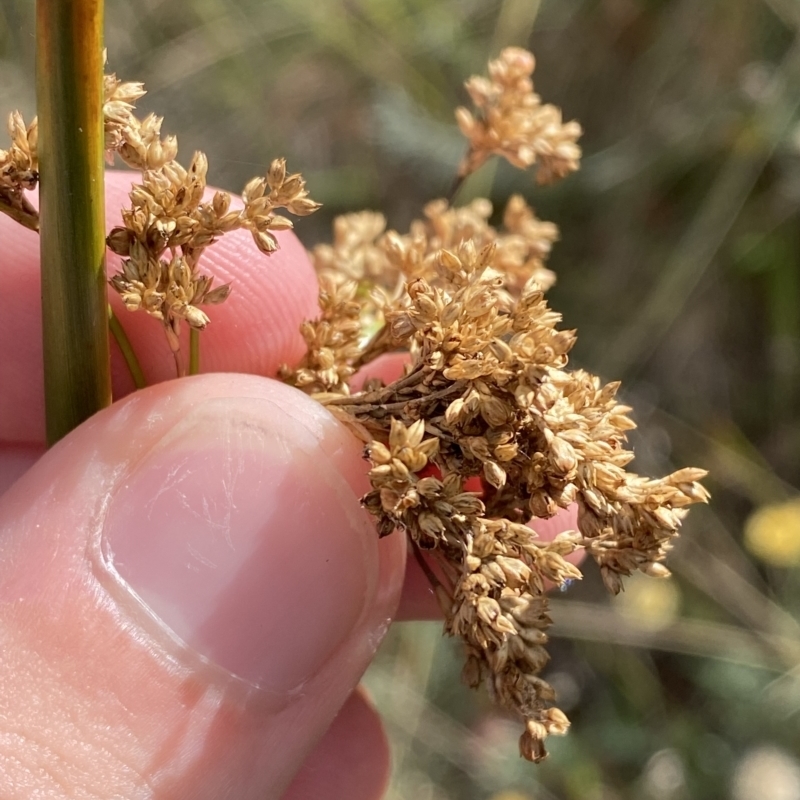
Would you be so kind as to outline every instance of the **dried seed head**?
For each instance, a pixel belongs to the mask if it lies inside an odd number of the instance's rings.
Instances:
[[[320,283],[320,314],[300,328],[308,350],[299,365],[281,368],[282,378],[316,396],[366,443],[371,489],[362,502],[377,519],[379,536],[401,529],[438,564],[446,631],[466,643],[465,680],[472,686],[485,685],[496,702],[518,715],[524,727],[519,752],[533,762],[545,758],[545,737],[566,732],[570,722],[555,706],[553,689],[537,675],[547,665],[548,582],[564,586],[582,575],[565,557],[581,546],[598,565],[605,585],[613,594],[622,590],[622,578],[636,570],[659,577],[669,575],[662,563],[690,504],[707,501],[703,470],[684,469],[662,479],[649,479],[627,472],[626,432],[636,426],[616,398],[618,385],[567,367],[575,332],[559,330],[560,316],[549,308],[544,295],[555,279],[544,263],[559,233],[516,196],[508,202],[499,231],[489,224],[493,206],[483,198],[457,209],[442,200],[431,202],[405,234],[387,230],[384,216],[370,211],[336,219],[333,245],[316,247],[313,255]],[[130,310],[142,310],[160,321],[172,352],[179,354],[182,323],[201,331],[210,321],[202,307],[223,302],[231,291],[198,269],[204,250],[231,230],[248,229],[260,251],[269,254],[279,246],[275,233],[293,225],[278,209],[301,216],[316,209],[299,174],[288,174],[284,159],[273,160],[266,174],[246,184],[240,210],[223,191],[206,200],[207,159],[197,152],[186,169],[176,161],[177,140],[161,136],[161,117],[136,118],[133,111],[144,87],[106,77],[106,146],[142,173],[141,183],[133,186],[122,225],[109,234],[108,246],[124,260],[110,282]],[[562,121],[559,109],[543,104],[532,89],[533,55],[510,47],[489,65],[489,78],[473,78],[466,84],[476,110],[459,109],[456,117],[471,146],[460,173],[467,175],[494,153],[525,169],[536,164],[538,181],[547,182],[578,168],[580,126]],[[36,128],[11,115],[11,149],[0,151],[0,210],[23,217],[31,211],[22,194],[36,183]],[[410,360],[402,377],[386,385],[375,379],[351,396],[349,381],[355,371],[382,353],[405,350]],[[575,502],[579,529],[543,543],[527,524],[532,516],[547,517]]]
[[[472,76],[465,85],[474,105],[474,113],[463,107],[456,109],[456,119],[462,132],[469,142],[469,150],[459,168],[459,175],[464,176],[471,174],[493,154],[500,155],[521,170],[537,165],[537,180],[541,183],[551,183],[578,169],[581,152],[576,142],[583,132],[577,122],[563,123],[560,110],[554,106],[541,103],[539,96],[534,93],[531,77],[536,63],[532,54],[519,48],[510,47],[503,50],[498,59],[488,64],[489,78]]]
[[[7,126],[11,142],[9,150],[0,149],[0,213],[5,213],[31,230],[38,230],[39,219],[38,213],[28,200],[25,193],[35,188],[38,182],[38,126],[36,117],[27,127],[20,113],[15,111],[9,115]]]
[[[217,191],[209,202],[205,199],[208,162],[204,154],[196,151],[187,169],[177,163],[177,140],[173,137],[161,138],[162,119],[152,114],[139,121],[134,113],[136,101],[145,93],[141,83],[121,83],[113,74],[105,77],[105,125],[106,147],[112,160],[115,153],[128,165],[142,172],[142,183],[134,185],[130,193],[131,207],[123,210],[123,226],[113,229],[106,240],[110,250],[124,257],[121,272],[109,280],[129,310],[143,310],[161,321],[171,349],[178,354],[182,320],[195,330],[203,330],[210,320],[200,306],[224,303],[232,288],[228,285],[212,289],[213,277],[201,274],[199,267],[203,252],[225,234],[238,229],[249,230],[259,251],[268,255],[280,247],[273,232],[292,228],[291,220],[274,213],[281,207],[298,216],[313,212],[320,205],[310,200],[301,175],[287,175],[285,161],[279,158],[271,164],[266,177],[250,180],[243,193],[244,208],[231,210],[231,195]],[[0,208],[3,195],[0,182]]]
[[[321,317],[301,328],[309,349],[299,368],[285,371],[286,378],[313,393],[366,442],[372,488],[362,502],[377,519],[381,536],[401,528],[440,564],[447,632],[466,641],[468,654],[465,678],[472,686],[483,682],[498,703],[519,715],[525,725],[520,752],[534,761],[545,757],[544,737],[565,732],[569,721],[553,705],[553,690],[537,676],[547,662],[547,584],[566,585],[582,575],[566,558],[580,546],[598,563],[606,588],[615,593],[622,590],[622,577],[636,570],[658,575],[687,505],[708,499],[698,482],[704,471],[686,469],[656,481],[627,472],[626,432],[633,427],[628,408],[616,400],[618,383],[606,384],[585,371],[567,369],[575,332],[559,330],[560,316],[549,308],[536,270],[520,283],[521,265],[545,256],[556,236],[516,198],[505,212],[510,235],[489,229],[486,200],[458,210],[441,203],[426,207],[427,221],[413,223],[409,234],[384,233],[385,219],[369,213],[337,219],[334,244],[314,251],[321,284]],[[346,382],[353,370],[388,350],[407,350],[410,359],[403,376],[385,386],[378,380],[352,396]],[[526,524],[532,516],[547,517],[577,503],[579,531],[568,532],[545,544]],[[369,314],[354,301],[372,290],[377,299]],[[529,64],[522,58],[508,68],[521,81]],[[481,493],[467,491],[478,482]]]

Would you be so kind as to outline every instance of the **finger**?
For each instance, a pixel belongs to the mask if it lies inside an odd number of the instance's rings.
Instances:
[[[381,722],[376,712],[361,690],[357,690],[348,700],[321,741],[302,766],[282,800],[379,800],[383,795],[388,781],[390,764],[389,747]]]
[[[243,375],[211,375],[160,384],[135,394],[90,419],[42,457],[0,501],[0,784],[17,788],[8,800],[38,796],[246,798],[278,797],[352,691],[377,648],[398,601],[404,570],[405,543],[398,536],[380,540],[359,502],[366,480],[358,442],[315,401],[277,382]]]
[[[0,448],[0,496],[43,455],[45,449],[43,445],[8,445]]]
[[[247,231],[237,231],[227,234],[204,254],[200,271],[217,277],[216,285],[231,283],[233,291],[226,302],[211,309],[212,322],[201,335],[201,371],[238,372],[274,376],[280,363],[295,363],[304,353],[304,344],[298,330],[301,322],[318,314],[316,277],[307,255],[293,232],[279,232],[280,249],[268,258],[259,252]],[[0,410],[0,443],[44,443],[44,427],[42,337],[38,236],[0,213],[0,271],[4,281],[0,299],[0,381],[4,395]],[[127,312],[116,293],[110,290],[109,299],[136,352],[149,385],[175,377],[175,364],[159,321],[142,312]],[[107,228],[121,224],[120,208],[130,205],[127,194],[138,175],[128,172],[108,172],[106,183]],[[116,344],[111,341],[112,371],[115,398],[133,390],[133,383]],[[108,275],[119,271],[120,258],[108,252]],[[188,353],[188,331],[184,330],[184,353]]]

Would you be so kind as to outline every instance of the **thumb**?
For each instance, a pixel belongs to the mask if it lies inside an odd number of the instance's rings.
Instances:
[[[161,384],[137,393],[94,417],[53,448],[0,501],[0,773],[4,797],[55,796],[193,798],[277,798],[348,697],[376,649],[400,596],[406,547],[401,536],[379,540],[357,497],[367,488],[358,442],[319,405],[289,387],[257,377],[219,374]]]

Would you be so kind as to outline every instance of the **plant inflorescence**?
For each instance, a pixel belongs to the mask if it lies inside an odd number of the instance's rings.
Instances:
[[[619,385],[567,366],[576,333],[558,328],[561,317],[546,304],[545,293],[556,277],[543,264],[558,233],[553,224],[540,221],[520,196],[507,202],[500,231],[490,226],[491,205],[484,199],[456,209],[443,200],[431,202],[406,234],[386,230],[384,217],[370,212],[338,218],[332,246],[317,247],[312,254],[320,277],[320,318],[303,325],[308,351],[300,365],[282,370],[283,378],[313,395],[366,442],[372,488],[363,503],[377,519],[380,536],[404,530],[437,587],[448,633],[466,642],[465,681],[472,686],[486,685],[494,700],[523,719],[520,753],[534,762],[544,757],[546,735],[564,733],[570,723],[554,703],[554,690],[539,676],[547,661],[547,586],[581,578],[581,571],[566,558],[581,548],[598,564],[607,589],[619,593],[623,577],[637,570],[661,578],[669,574],[663,562],[689,505],[707,500],[700,469],[684,469],[661,479],[648,479],[625,470],[634,454],[625,447],[626,433],[635,426],[616,396]],[[580,127],[574,122],[562,123],[559,110],[541,103],[532,86],[533,55],[511,47],[489,64],[489,77],[466,82],[476,110],[457,109],[457,119],[470,144],[459,173],[465,177],[495,153],[521,168],[535,166],[539,182],[551,182],[578,168]],[[360,392],[349,392],[351,374],[381,354],[399,351],[409,353],[402,375],[390,383],[369,380]],[[527,523],[534,517],[547,518],[574,504],[578,507],[578,530],[564,532],[550,542],[541,541]],[[477,477],[481,490],[469,492]]]
[[[499,229],[490,224],[492,205],[482,198],[460,208],[443,199],[432,201],[405,234],[389,229],[381,213],[363,212],[337,218],[332,244],[316,246],[311,255],[319,277],[319,316],[301,326],[308,351],[299,364],[283,365],[278,376],[315,398],[364,441],[372,490],[362,499],[383,537],[403,531],[440,597],[447,632],[466,643],[465,682],[486,687],[496,702],[522,719],[521,754],[534,762],[544,758],[546,736],[565,732],[569,724],[541,673],[547,662],[548,588],[583,576],[569,557],[581,549],[597,564],[608,591],[619,593],[623,577],[637,571],[661,578],[669,574],[663,563],[690,504],[707,501],[703,470],[687,468],[656,480],[626,470],[634,455],[626,446],[630,409],[617,399],[618,386],[567,364],[576,332],[564,329],[545,297],[556,276],[545,264],[559,231],[538,217],[520,195],[507,202]],[[230,290],[199,271],[202,252],[227,231],[249,229],[260,251],[269,255],[278,245],[272,232],[292,226],[276,209],[303,216],[316,210],[300,175],[287,174],[284,160],[274,160],[266,175],[248,183],[235,210],[226,192],[206,192],[207,160],[197,152],[187,169],[178,164],[175,137],[161,138],[161,119],[152,115],[138,121],[132,110],[144,91],[140,83],[120,83],[113,75],[106,78],[106,148],[142,174],[123,213],[123,225],[109,233],[108,246],[124,258],[122,269],[110,282],[130,310],[144,310],[162,323],[178,365],[180,322],[201,330],[210,321],[201,306],[224,302]],[[462,181],[495,154],[521,169],[535,168],[538,183],[551,183],[578,169],[580,125],[564,121],[558,108],[541,102],[533,87],[534,56],[518,48],[508,48],[489,64],[489,77],[472,77],[466,84],[474,109],[457,108],[456,119],[469,144],[456,178]],[[36,128],[11,115],[12,149],[0,152],[0,208],[34,229],[35,213],[24,195],[36,182]],[[368,378],[358,391],[351,390],[351,378],[380,355],[405,353],[402,375],[389,382]],[[576,505],[578,526],[545,543],[528,523]]]
[[[274,160],[265,176],[252,179],[242,192],[242,208],[232,208],[230,195],[219,190],[206,198],[207,157],[196,151],[187,169],[177,162],[177,142],[174,136],[161,139],[162,118],[151,114],[140,121],[133,113],[135,102],[145,93],[141,83],[122,83],[112,74],[105,79],[106,148],[111,161],[116,153],[125,164],[142,172],[142,181],[130,190],[131,205],[122,212],[123,226],[112,229],[107,241],[111,250],[123,257],[122,270],[109,281],[130,311],[143,310],[161,322],[181,375],[183,367],[180,357],[180,330],[183,320],[194,330],[203,330],[210,320],[200,306],[222,303],[230,293],[229,284],[213,288],[213,277],[199,271],[203,252],[224,234],[237,229],[248,229],[260,251],[268,255],[279,247],[273,232],[292,228],[291,220],[274,212],[281,208],[296,216],[309,215],[320,206],[309,198],[301,174],[287,174],[285,159]]]

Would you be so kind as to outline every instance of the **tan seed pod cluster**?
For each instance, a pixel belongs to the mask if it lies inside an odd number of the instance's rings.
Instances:
[[[463,207],[453,207],[443,198],[425,205],[422,219],[413,220],[406,234],[386,229],[386,219],[381,213],[366,211],[335,218],[332,244],[318,244],[310,254],[324,290],[320,293],[323,313],[318,322],[308,321],[302,330],[309,352],[296,370],[285,365],[280,372],[284,380],[312,391],[329,391],[338,383],[343,386],[357,367],[396,346],[389,329],[383,326],[384,308],[394,303],[402,293],[405,282],[421,278],[431,279],[436,273],[438,255],[442,249],[455,248],[467,240],[479,247],[492,245],[501,276],[510,292],[517,293],[531,280],[545,290],[554,284],[555,276],[544,264],[559,233],[554,223],[540,221],[521,196],[513,195],[506,205],[502,228],[498,229],[488,223],[494,209],[488,200],[480,198]],[[360,334],[350,332],[345,336],[331,335],[330,328],[332,297],[340,298],[349,297],[349,312],[340,312],[353,322],[360,319]],[[307,372],[329,362],[338,365],[338,379],[332,375],[313,377]],[[352,344],[363,339],[370,341],[353,362]],[[325,328],[318,333],[312,331],[317,323]],[[334,294],[331,287],[338,283],[343,287]]]
[[[38,213],[24,194],[36,187],[38,180],[38,157],[37,153],[38,127],[36,117],[27,127],[19,111],[10,113],[7,125],[11,143],[7,150],[0,149],[0,213],[4,213],[31,230],[38,231],[39,223]]]
[[[513,195],[504,210],[503,227],[498,230],[489,223],[494,208],[488,200],[479,198],[462,207],[451,206],[445,199],[432,200],[423,208],[423,219],[413,219],[406,234],[386,229],[385,216],[375,212],[360,212],[337,217],[334,222],[333,244],[319,244],[311,251],[316,270],[338,279],[352,280],[393,292],[403,280],[430,276],[435,273],[437,255],[440,250],[455,247],[469,239],[478,247],[493,244],[504,267],[504,276],[510,285],[518,289],[533,277],[545,290],[553,284],[555,276],[544,264],[558,235],[558,229],[553,223],[541,221],[520,195]]]
[[[569,724],[541,673],[547,663],[548,585],[562,585],[583,575],[569,557],[580,548],[597,564],[607,589],[619,593],[624,577],[638,571],[658,578],[669,575],[664,560],[691,504],[708,501],[701,469],[686,468],[656,480],[626,470],[634,455],[626,446],[630,409],[617,399],[619,386],[568,366],[576,332],[558,328],[562,317],[550,308],[544,296],[556,277],[544,264],[559,233],[553,224],[539,220],[521,196],[508,201],[500,230],[491,225],[492,205],[482,198],[458,208],[441,199],[428,204],[406,234],[387,229],[383,215],[368,211],[336,219],[333,244],[318,246],[312,254],[320,284],[320,315],[300,328],[308,350],[299,365],[282,367],[280,377],[317,398],[364,441],[372,488],[362,502],[376,518],[379,536],[403,530],[435,587],[444,612],[446,633],[462,638],[467,652],[463,678],[471,686],[485,686],[495,701],[521,719],[520,753],[532,762],[543,759],[546,736],[565,733]],[[109,281],[130,310],[143,310],[160,321],[179,365],[181,324],[201,331],[210,321],[202,307],[226,300],[230,286],[213,287],[213,277],[200,272],[201,255],[221,236],[235,229],[248,229],[260,251],[268,255],[279,246],[274,233],[293,225],[278,209],[303,217],[316,209],[299,174],[288,174],[282,158],[245,186],[240,209],[224,191],[207,196],[205,155],[196,153],[187,169],[178,163],[175,137],[161,138],[162,118],[133,114],[144,86],[105,77],[105,132],[108,151],[141,172],[141,183],[133,185],[121,227],[111,230],[107,245],[123,258],[122,271]],[[474,77],[466,84],[476,110],[457,109],[458,121],[471,146],[458,172],[463,179],[494,154],[523,169],[536,165],[539,183],[555,180],[578,168],[580,128],[532,92],[533,55],[510,47],[489,65],[489,78]],[[36,126],[11,115],[11,149],[0,151],[0,209],[35,229],[39,219],[23,194],[37,183]],[[363,366],[389,350],[407,353],[404,374],[387,384],[375,379],[353,394],[348,381]],[[576,506],[578,527],[543,543],[528,522]]]
[[[230,294],[230,285],[213,288],[214,277],[199,272],[202,253],[224,234],[237,229],[248,229],[260,251],[268,255],[279,248],[273,232],[292,228],[291,220],[274,212],[282,208],[299,217],[312,213],[320,206],[309,198],[302,175],[287,173],[285,159],[274,159],[265,177],[253,178],[244,189],[241,208],[233,208],[230,194],[218,190],[207,200],[207,159],[203,153],[195,153],[187,169],[177,162],[177,138],[161,139],[161,118],[151,115],[140,121],[134,114],[134,104],[145,92],[141,83],[122,83],[113,75],[105,77],[105,132],[111,160],[116,153],[128,165],[141,171],[141,184],[134,184],[129,195],[131,206],[122,211],[123,225],[112,230],[106,240],[110,250],[123,257],[122,271],[109,280],[130,311],[143,310],[161,322],[180,375],[184,368],[180,356],[180,334],[182,321],[195,330],[203,330],[210,320],[201,306],[222,303]]]
[[[141,183],[134,185],[130,193],[131,207],[122,211],[123,226],[113,229],[106,240],[110,250],[124,257],[121,272],[111,277],[110,283],[130,311],[143,310],[161,322],[180,375],[184,369],[180,356],[180,333],[182,321],[195,330],[203,330],[210,320],[201,307],[223,302],[230,294],[230,285],[213,288],[214,278],[199,271],[199,262],[204,250],[227,232],[242,228],[250,231],[260,251],[269,255],[279,247],[273,232],[292,228],[292,221],[274,212],[282,208],[299,217],[312,213],[320,206],[309,198],[302,175],[287,173],[285,159],[273,160],[266,176],[249,181],[242,196],[243,208],[231,209],[231,195],[217,191],[209,201],[206,197],[207,158],[201,153],[196,153],[187,169],[177,163],[177,139],[173,136],[161,137],[162,118],[152,114],[140,120],[135,114],[135,103],[146,93],[142,82],[122,82],[113,74],[104,75],[104,135],[107,161],[113,164],[115,156],[142,173]],[[0,210],[33,230],[38,230],[40,216],[24,195],[38,184],[37,121],[26,127],[18,111],[9,115],[10,149],[0,151]]]
[[[420,550],[436,561],[443,585],[447,632],[466,641],[468,658],[464,676],[471,685],[484,684],[498,703],[522,717],[525,727],[520,744],[522,755],[536,761],[545,756],[544,737],[567,730],[567,718],[553,706],[553,692],[539,674],[547,662],[547,584],[562,585],[582,574],[566,557],[581,547],[595,560],[610,591],[620,591],[622,577],[638,570],[653,575],[667,574],[662,564],[689,504],[708,499],[699,482],[706,472],[688,468],[662,479],[646,479],[624,469],[634,455],[625,447],[626,432],[635,426],[616,397],[618,384],[604,384],[585,371],[568,371],[568,354],[575,341],[575,333],[558,329],[560,316],[549,308],[540,285],[530,280],[517,296],[508,292],[495,246],[478,249],[469,239],[454,250],[439,251],[435,276],[407,281],[401,294],[383,310],[394,345],[410,354],[404,375],[388,385],[376,385],[353,395],[319,379],[306,383],[324,404],[366,441],[372,490],[363,501],[377,518],[380,535],[403,529]],[[533,517],[546,518],[576,503],[580,528],[545,544],[526,523]],[[352,330],[353,310],[340,324],[348,331],[351,364],[361,363]],[[484,490],[478,495],[465,488],[477,477]],[[338,323],[330,313],[324,319],[329,336]]]
[[[604,383],[586,371],[568,369],[576,332],[559,329],[560,315],[550,308],[544,295],[556,276],[543,266],[558,233],[554,225],[538,220],[521,197],[513,197],[505,209],[502,232],[488,225],[492,207],[485,199],[454,209],[444,201],[431,202],[406,235],[386,230],[384,217],[367,211],[336,220],[333,245],[314,248],[313,257],[320,277],[322,314],[302,328],[309,349],[299,369],[283,369],[283,377],[313,395],[364,440],[372,488],[362,503],[376,517],[380,536],[404,530],[436,589],[445,614],[445,630],[466,643],[465,682],[486,687],[494,700],[523,721],[520,754],[535,762],[545,757],[545,737],[566,732],[570,722],[556,706],[554,691],[540,675],[547,662],[548,586],[565,584],[583,575],[568,557],[581,548],[597,564],[608,590],[620,592],[623,577],[637,571],[661,578],[669,574],[663,562],[690,504],[708,500],[701,469],[685,469],[656,480],[626,470],[634,455],[626,446],[630,409],[617,399],[618,383]],[[476,124],[470,168],[494,151],[524,168],[535,162],[547,179],[577,169],[577,124],[561,125],[559,111],[541,105],[530,84],[533,56],[512,48],[490,65],[491,80],[473,79],[469,88],[484,116]],[[362,391],[351,393],[347,381],[354,371],[390,349],[407,353],[405,372],[393,382],[368,381]],[[578,528],[543,543],[528,524],[532,518],[548,518],[567,507],[577,507]]]
[[[327,275],[319,275],[319,300],[321,315],[317,320],[304,322],[300,329],[307,347],[306,354],[296,367],[282,366],[279,372],[281,379],[310,393],[347,393],[348,380],[356,370],[354,365],[361,354],[362,325],[360,321],[361,309],[356,297],[358,287],[354,281],[334,281]]]
[[[337,280],[348,280],[378,284],[389,282],[393,285],[398,277],[389,275],[389,266],[385,250],[379,243],[386,231],[386,218],[381,212],[363,211],[337,217],[334,221],[332,244],[318,244],[312,251],[312,257],[317,273],[330,275]]]
[[[462,106],[456,110],[456,119],[462,132],[469,142],[469,150],[459,166],[459,176],[465,176],[474,172],[493,154],[501,156],[522,170],[537,165],[537,181],[543,184],[552,182],[578,169],[581,152],[576,142],[583,132],[577,122],[563,122],[560,109],[550,104],[542,104],[540,97],[534,92],[531,78],[535,65],[534,55],[520,48],[510,47],[503,50],[498,58],[488,64],[489,77],[473,76],[465,84],[474,106],[474,112]]]
[[[177,139],[173,135],[161,140],[161,126],[164,119],[151,113],[143,120],[138,120],[134,113],[136,102],[146,93],[143,84],[139,82],[121,82],[114,74],[104,75],[104,127],[106,152],[109,163],[113,163],[114,155],[118,155],[125,164],[139,171],[156,169],[173,160],[177,154]]]
[[[151,115],[139,122],[133,113],[135,104],[145,93],[143,84],[136,82],[122,82],[113,74],[104,75],[104,94],[103,109],[106,158],[111,164],[116,152],[128,166],[142,170],[160,166],[176,157],[177,141],[174,136],[160,140],[161,118]],[[6,213],[30,229],[39,231],[39,213],[24,196],[24,192],[35,188],[39,179],[37,151],[38,126],[36,117],[28,127],[16,110],[9,116],[8,125],[11,141],[10,150],[0,150],[0,212]]]

